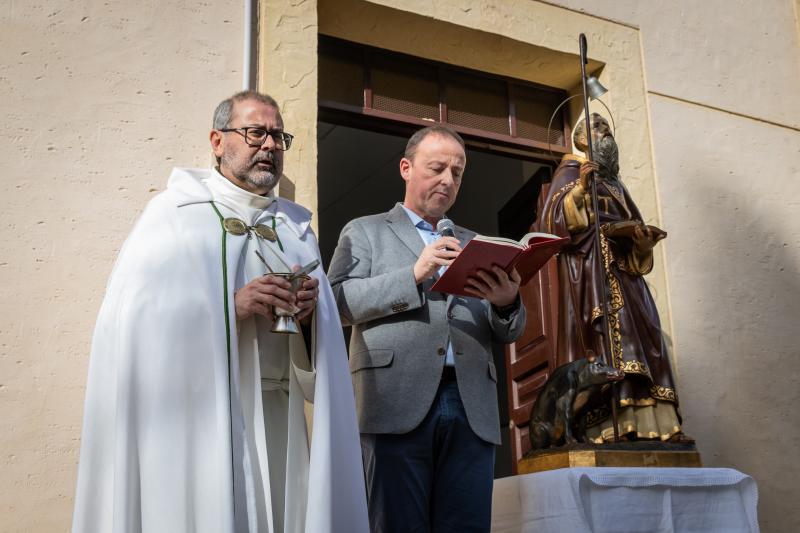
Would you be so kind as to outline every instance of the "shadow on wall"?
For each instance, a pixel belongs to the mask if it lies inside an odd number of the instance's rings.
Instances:
[[[734,181],[712,176],[699,177],[680,193],[685,204],[668,208],[672,211],[693,216],[695,227],[686,215],[681,228],[664,228],[671,233],[668,240],[673,319],[676,326],[679,380],[678,389],[686,432],[696,438],[706,467],[733,467],[755,477],[760,493],[759,516],[764,531],[770,531],[769,522],[785,531],[800,531],[800,514],[795,503],[800,497],[796,483],[800,470],[794,459],[800,437],[797,409],[800,404],[800,349],[797,342],[800,323],[800,269],[796,258],[800,233],[776,219],[789,209],[770,208],[778,194],[764,194],[764,183],[755,174],[744,189],[738,179],[734,187],[724,187]]]
[[[296,187],[295,183],[285,174],[283,174],[280,179],[278,187],[278,195],[281,197],[291,201],[295,201]]]

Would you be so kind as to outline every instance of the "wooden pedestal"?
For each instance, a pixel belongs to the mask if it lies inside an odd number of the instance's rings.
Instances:
[[[650,443],[632,442],[601,445],[580,445],[529,452],[518,464],[517,473],[522,474],[572,467],[702,467],[700,455],[694,446],[685,444],[673,445],[662,443]]]

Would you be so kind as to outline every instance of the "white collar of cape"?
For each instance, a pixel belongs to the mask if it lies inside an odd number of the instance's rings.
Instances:
[[[219,174],[215,169],[203,169],[174,167],[169,177],[166,191],[171,197],[177,207],[181,207],[199,203],[208,203],[213,200],[212,193],[203,181]],[[287,199],[272,196],[275,193],[269,192],[273,199],[269,206],[275,205],[275,217],[283,219],[286,225],[300,238],[309,230],[312,214],[308,209]]]

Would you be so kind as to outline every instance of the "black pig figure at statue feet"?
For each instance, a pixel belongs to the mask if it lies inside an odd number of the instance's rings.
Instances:
[[[563,444],[575,444],[579,441],[585,442],[585,424],[580,424],[580,415],[587,406],[596,404],[611,382],[624,380],[624,373],[600,362],[594,355],[590,353],[586,358],[576,360],[558,367],[552,374],[541,391],[533,407],[530,424],[530,438],[532,449],[542,449]]]

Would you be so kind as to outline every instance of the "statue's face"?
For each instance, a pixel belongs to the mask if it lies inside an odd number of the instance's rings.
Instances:
[[[599,175],[605,179],[614,179],[618,176],[619,168],[619,163],[618,148],[607,120],[597,113],[592,113],[590,120],[592,131],[592,138],[593,158],[600,166]],[[587,154],[587,143],[585,133],[585,124],[582,120],[576,127],[573,139],[576,148]]]
[[[592,131],[592,139],[595,144],[606,137],[613,137],[608,121],[598,113],[591,113],[590,120]],[[587,142],[585,132],[585,123],[582,119],[576,127],[574,138],[573,140],[577,149],[585,153],[587,150]]]
[[[601,139],[607,136],[613,136],[609,124],[604,117],[596,113],[593,113],[590,118],[592,130],[592,135],[594,139]]]

